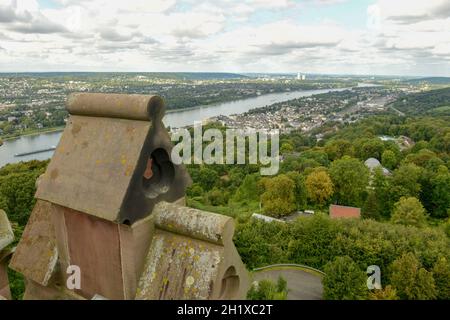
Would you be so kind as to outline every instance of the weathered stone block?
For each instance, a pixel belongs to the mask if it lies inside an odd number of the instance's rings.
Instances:
[[[153,225],[152,218],[148,217],[130,226],[118,224],[91,216],[66,208],[57,206],[59,210],[55,211],[55,222],[58,226],[57,242],[60,253],[60,262],[62,270],[67,270],[68,266],[75,265],[81,269],[81,289],[75,292],[87,299],[91,299],[95,294],[99,294],[109,299],[133,299],[135,295],[139,273],[142,268],[144,258],[150,244]],[[64,284],[68,275],[64,274]]]
[[[51,220],[53,205],[48,202],[38,200],[30,216],[29,220],[10,263],[10,267],[14,270],[21,273],[27,278],[44,286],[47,285],[54,272],[58,259],[58,252],[56,244],[55,233],[54,227]]]
[[[11,295],[9,285],[7,270],[7,264],[1,261],[0,262],[0,300],[2,296],[5,299],[11,299]]]
[[[134,299],[139,275],[143,268],[145,255],[148,250],[153,232],[153,220],[151,216],[141,220],[132,226],[122,225],[88,215],[66,208],[43,201],[38,201],[35,207],[19,244],[10,265],[15,270],[23,274],[28,279],[24,299],[69,299],[73,296],[85,299],[91,299],[95,294],[99,294],[109,299]],[[72,291],[67,289],[66,284],[68,276],[66,269],[72,265],[80,266],[81,272],[81,289]]]
[[[86,94],[72,94],[68,100],[67,108],[71,116],[46,172],[40,179],[36,198],[44,200],[110,221],[130,224],[149,215],[154,204],[161,200],[174,201],[182,197],[190,180],[184,168],[169,161],[172,144],[162,122],[164,107],[162,99],[156,96],[112,94]],[[149,169],[156,174],[146,177],[145,172]],[[163,176],[156,173],[159,168],[164,168]],[[156,189],[163,186],[167,192]]]
[[[0,252],[4,249],[10,244],[14,241],[14,234],[6,214],[3,210],[0,210]]]
[[[234,227],[232,219],[225,216],[162,202],[155,206],[154,210],[156,231],[148,254],[145,267],[140,279],[136,299],[244,299],[249,287],[249,279],[248,274],[232,242]]]
[[[31,280],[27,280],[25,286],[26,286],[26,290],[23,297],[24,300],[85,300],[83,297],[78,295],[72,291],[66,289],[65,287],[56,285],[44,286],[35,282]]]
[[[3,210],[0,210],[0,299],[11,299],[11,295],[9,286],[8,275],[7,263],[11,253],[11,250],[6,249],[14,240],[14,234],[6,214]]]

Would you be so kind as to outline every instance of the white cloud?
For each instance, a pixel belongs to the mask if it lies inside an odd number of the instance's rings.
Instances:
[[[125,0],[127,1],[121,0],[53,0],[56,2],[67,7],[68,6],[81,6],[92,9],[97,11],[100,10],[112,11],[121,12],[119,11],[126,12],[157,13],[163,12],[171,8],[176,2],[175,0]]]
[[[289,71],[354,73],[426,73],[447,74],[450,66],[450,6],[448,1],[442,0],[379,0],[367,8],[367,25],[357,29],[324,17],[316,23],[304,22],[300,12],[308,6],[339,6],[345,4],[346,0],[305,0],[301,2],[288,0],[215,0],[53,0],[60,5],[55,8],[40,8],[37,0],[0,0],[0,44],[3,49],[0,58],[0,71],[15,70],[21,71],[38,70],[76,70],[161,71],[262,71],[285,72]],[[260,16],[270,17],[273,12],[273,18],[258,20]]]
[[[290,7],[294,5],[294,1],[290,0],[247,0],[246,3],[256,8],[283,8]]]
[[[450,15],[450,2],[447,0],[398,0],[394,1],[390,0],[380,0],[371,7],[377,7],[382,19],[388,20],[397,23],[404,23],[406,24],[418,22],[430,19],[448,18]]]
[[[389,56],[393,58],[402,58],[405,64],[420,66],[420,68],[425,69],[431,64],[442,61],[442,70],[443,74],[448,74],[449,66],[444,56],[450,56],[450,3],[445,0],[429,0],[425,1],[417,0],[402,0],[392,1],[380,0],[368,8],[368,14],[370,23],[368,25],[372,31],[371,35],[373,39],[372,43],[378,50],[378,56]]]

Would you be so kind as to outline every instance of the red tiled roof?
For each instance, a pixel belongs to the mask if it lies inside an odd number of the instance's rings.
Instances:
[[[336,205],[331,205],[329,211],[330,218],[360,218],[361,214],[361,210],[360,208],[344,206]]]

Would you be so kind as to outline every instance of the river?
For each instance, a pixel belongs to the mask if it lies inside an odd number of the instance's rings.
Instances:
[[[330,89],[308,90],[268,94],[246,99],[204,106],[198,108],[167,113],[163,120],[166,126],[177,127],[181,127],[194,124],[194,121],[200,121],[214,116],[223,115],[228,115],[242,113],[249,111],[250,109],[262,107],[276,103],[307,96],[335,91],[342,91],[350,88],[343,88],[341,89]],[[15,158],[15,154],[50,148],[57,145],[60,139],[62,132],[52,132],[33,135],[23,136],[16,139],[6,140],[0,148],[0,168],[8,163],[13,163],[23,161],[27,161],[35,159],[40,160],[44,160],[50,158],[54,151],[48,151]]]

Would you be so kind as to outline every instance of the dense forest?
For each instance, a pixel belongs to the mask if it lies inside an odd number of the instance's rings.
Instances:
[[[367,118],[351,124],[330,123],[308,134],[293,132],[280,137],[282,161],[278,175],[267,177],[259,175],[259,165],[189,165],[188,169],[194,182],[187,192],[187,201],[190,206],[235,217],[237,225],[234,243],[249,269],[276,263],[298,263],[319,269],[327,273],[323,280],[325,299],[450,299],[450,223],[449,219],[450,197],[450,118],[430,116],[419,102],[410,108],[426,115],[412,116],[401,116],[389,114]],[[0,169],[0,205],[7,213],[19,238],[34,203],[35,180],[45,169],[47,162],[32,161],[27,163],[11,164]],[[331,203],[359,207],[362,211],[362,219],[336,220],[328,218],[328,208]],[[250,217],[256,212],[282,219],[305,209],[316,211],[311,217],[301,217],[287,223],[277,222],[267,223]],[[370,292],[366,286],[366,270],[372,264],[381,268],[383,289]],[[12,289],[15,297],[19,298],[24,286],[20,276],[11,271]],[[369,169],[363,162],[369,158],[379,159],[381,166]],[[203,129],[213,127],[224,130],[219,124],[211,124]]]
[[[430,114],[435,115],[450,116],[450,87],[441,89],[433,90],[412,94],[407,95],[399,99],[392,104],[392,106],[401,111],[406,112],[409,114],[417,115],[422,114]]]
[[[423,78],[411,79],[403,81],[405,83],[416,85],[425,83],[426,84],[448,85],[450,84],[450,77],[427,77]]]
[[[11,223],[15,236],[15,242],[10,246],[15,246],[19,241],[35,202],[34,195],[36,190],[35,187],[36,179],[45,172],[48,161],[38,161],[34,160],[29,162],[14,164],[8,164],[0,169],[0,208],[6,212]],[[11,291],[13,298],[18,299],[23,295],[24,285],[23,277],[19,274],[10,269],[9,276]]]

